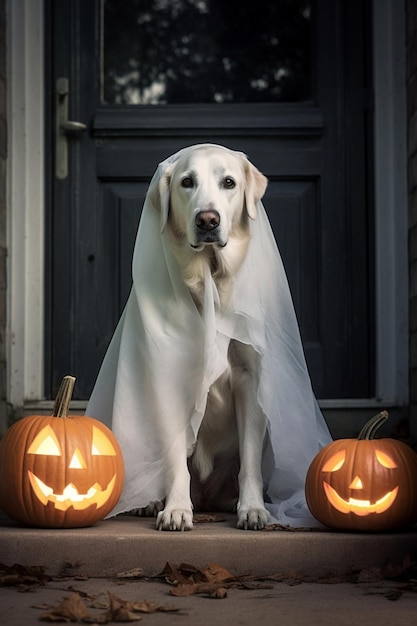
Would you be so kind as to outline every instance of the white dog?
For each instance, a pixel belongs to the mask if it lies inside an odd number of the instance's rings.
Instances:
[[[311,386],[285,272],[262,201],[268,180],[240,153],[208,143],[183,149],[160,164],[149,186],[137,235],[132,265],[133,288],[104,360],[86,411],[112,428],[122,448],[125,464],[125,483],[123,493],[111,515],[133,511],[156,515],[158,530],[184,530],[192,528],[194,510],[236,510],[239,529],[262,529],[268,522],[270,513],[282,523],[309,524],[311,519],[305,502],[304,479],[312,458],[330,438]]]
[[[227,309],[235,278],[245,256],[250,238],[249,219],[256,219],[256,204],[263,197],[268,181],[243,155],[229,153],[216,147],[204,148],[186,154],[165,172],[150,198],[162,214],[162,220],[167,222],[172,248],[183,278],[198,308],[203,308],[206,274],[210,272],[215,282],[220,298],[220,306]],[[229,476],[230,469],[236,471],[236,458],[240,460],[237,509],[238,527],[246,529],[262,529],[270,517],[264,506],[261,461],[266,422],[257,400],[258,376],[258,358],[253,347],[231,340],[228,351],[229,367],[212,386],[209,391],[206,410],[192,459],[192,466],[198,471],[199,489],[195,488],[193,494],[199,508],[216,507],[229,511],[236,507],[236,499],[225,493],[224,481],[218,479],[206,484],[214,469],[220,467],[222,476]],[[190,498],[190,478],[187,466],[187,451],[185,446],[167,457],[166,468],[167,490],[165,508],[158,513],[157,524],[158,529],[191,529],[193,505]],[[204,490],[209,493],[208,500],[203,497]]]

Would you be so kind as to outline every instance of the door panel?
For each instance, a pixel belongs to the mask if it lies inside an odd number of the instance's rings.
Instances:
[[[371,171],[369,162],[364,168],[363,155],[369,154],[367,96],[364,85],[369,78],[366,65],[358,65],[356,73],[351,71],[347,55],[356,39],[366,59],[366,13],[360,0],[318,0],[312,3],[311,99],[297,102],[253,102],[135,105],[103,105],[100,82],[101,3],[78,0],[51,1],[47,7],[53,24],[50,46],[54,62],[50,75],[51,87],[59,76],[70,77],[70,117],[88,124],[88,132],[70,139],[70,172],[67,180],[51,179],[50,225],[50,264],[52,275],[49,315],[50,341],[46,396],[53,396],[63,374],[71,372],[77,377],[77,398],[88,398],[104,353],[121,313],[131,285],[131,257],[142,205],[150,179],[160,161],[184,146],[202,142],[219,143],[244,152],[270,180],[264,202],[286,267],[315,392],[321,398],[370,397],[373,393],[372,335],[369,315],[372,298],[371,247],[367,233],[372,216],[366,176]],[[350,91],[347,97],[344,86],[348,79]],[[288,4],[271,0],[271,6]],[[118,3],[118,11],[123,12],[124,3]],[[356,10],[358,19],[349,19]]]

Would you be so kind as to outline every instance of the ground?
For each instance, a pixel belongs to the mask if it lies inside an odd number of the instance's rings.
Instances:
[[[16,626],[36,624],[43,618],[53,622],[54,608],[60,606],[65,598],[70,598],[69,606],[81,606],[83,611],[89,614],[88,623],[113,623],[124,601],[130,603],[129,621],[140,621],[150,626],[170,626],[174,624],[200,626],[229,624],[248,625],[259,623],[289,626],[305,625],[314,626],[340,626],[372,622],[380,626],[409,626],[417,621],[417,581],[410,577],[393,580],[381,579],[378,571],[361,572],[362,581],[345,582],[335,577],[322,582],[301,582],[296,575],[283,581],[257,580],[242,585],[239,581],[225,586],[225,594],[213,594],[213,588],[194,595],[176,597],[171,593],[179,588],[167,583],[165,578],[142,579],[139,571],[132,572],[130,577],[105,578],[57,577],[40,584],[29,577],[18,585],[0,588],[1,624]],[[113,605],[113,620],[109,615],[109,597]],[[106,613],[108,621],[100,621]]]

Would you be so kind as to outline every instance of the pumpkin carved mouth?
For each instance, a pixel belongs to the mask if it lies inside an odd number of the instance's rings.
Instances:
[[[53,503],[56,510],[65,511],[71,506],[77,510],[83,510],[95,504],[99,508],[107,502],[113,491],[116,480],[116,473],[103,491],[97,482],[84,494],[80,494],[73,482],[67,485],[61,494],[55,494],[52,488],[47,485],[28,469],[28,474],[31,486],[38,499],[46,506],[49,502]]]
[[[387,493],[373,504],[368,500],[364,500],[353,498],[351,498],[347,501],[340,496],[335,489],[330,486],[326,481],[323,481],[324,490],[329,501],[333,507],[342,513],[353,513],[359,516],[366,516],[369,514],[374,513],[379,514],[384,512],[391,507],[397,496],[399,488],[398,486],[391,491]]]

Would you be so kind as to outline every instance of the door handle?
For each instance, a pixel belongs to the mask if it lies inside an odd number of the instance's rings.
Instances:
[[[87,130],[87,125],[81,122],[68,120],[69,79],[63,77],[56,80],[56,107],[55,114],[56,118],[55,133],[55,172],[56,178],[62,180],[67,178],[68,174],[68,134],[74,135]]]

